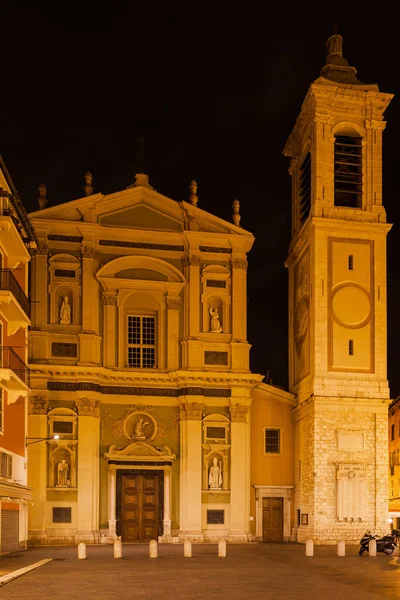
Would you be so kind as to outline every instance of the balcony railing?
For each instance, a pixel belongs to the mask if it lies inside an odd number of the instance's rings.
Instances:
[[[11,269],[0,269],[0,290],[7,290],[11,292],[25,313],[29,317],[30,315],[30,305],[29,300],[23,290],[14,276]]]
[[[26,386],[30,387],[30,371],[28,367],[15,351],[12,347],[0,346],[0,368],[9,369],[13,371]]]

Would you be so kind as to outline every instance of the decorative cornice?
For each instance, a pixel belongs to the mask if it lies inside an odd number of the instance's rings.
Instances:
[[[29,414],[47,415],[49,403],[49,399],[42,396],[31,396],[29,399],[29,408],[28,410]]]
[[[116,295],[112,295],[108,292],[102,292],[102,295],[103,305],[108,306],[117,306],[117,297]]]
[[[88,258],[92,259],[99,260],[100,256],[98,252],[93,248],[85,245],[83,245],[81,249],[82,257],[84,258]]]
[[[243,405],[237,404],[229,407],[230,414],[232,423],[233,422],[246,422],[246,418],[248,413],[251,407]]]
[[[41,242],[37,247],[35,250],[35,254],[38,255],[47,255],[48,253],[48,246],[45,242]]]
[[[386,127],[386,121],[379,121],[371,119],[372,120],[367,120],[365,121],[365,125],[367,129],[383,131]]]
[[[201,265],[201,259],[200,255],[196,254],[189,254],[191,255],[186,255],[182,258],[182,262],[185,267],[188,266],[195,266],[200,267]]]
[[[179,310],[181,306],[181,298],[179,297],[168,297],[168,295],[165,299],[165,302],[168,310]]]
[[[180,417],[182,421],[189,420],[196,420],[201,421],[203,417],[204,411],[206,405],[194,402],[190,404],[189,403],[181,404],[180,409]]]
[[[87,398],[78,398],[75,403],[79,416],[85,416],[100,417],[100,401],[95,399]]]
[[[246,271],[246,273],[248,268],[248,264],[247,260],[243,259],[232,259],[231,262],[232,268],[235,269],[241,269]]]

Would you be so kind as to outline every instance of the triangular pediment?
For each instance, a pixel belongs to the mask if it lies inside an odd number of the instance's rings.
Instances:
[[[248,231],[184,201],[178,202],[159,193],[148,185],[134,185],[122,191],[107,195],[95,194],[62,204],[36,211],[30,214],[30,218],[35,222],[45,220],[69,222],[80,222],[98,224],[103,227],[118,229],[150,230],[176,233],[184,230],[202,233],[234,234],[247,236],[251,235]]]
[[[113,227],[130,227],[142,229],[152,229],[164,231],[183,231],[183,221],[182,217],[173,219],[170,215],[166,214],[143,202],[141,202],[135,205],[99,216],[99,223],[104,226]]]

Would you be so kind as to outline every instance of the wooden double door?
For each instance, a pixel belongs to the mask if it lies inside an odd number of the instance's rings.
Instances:
[[[121,485],[121,529],[122,541],[127,542],[143,542],[158,538],[159,532],[160,504],[160,474],[123,474]]]
[[[263,518],[262,522],[263,526],[263,542],[283,542],[283,498],[275,497],[263,497],[262,500]]]

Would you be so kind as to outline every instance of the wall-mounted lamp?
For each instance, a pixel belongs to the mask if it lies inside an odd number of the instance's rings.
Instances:
[[[26,438],[26,447],[30,446],[29,445],[37,443],[43,441],[56,440],[60,439],[60,435],[56,434],[53,435],[49,437],[41,438],[31,437],[33,438],[27,437]],[[29,441],[29,440],[33,440],[34,441]]]

